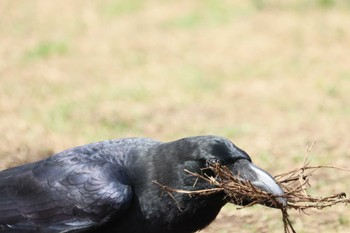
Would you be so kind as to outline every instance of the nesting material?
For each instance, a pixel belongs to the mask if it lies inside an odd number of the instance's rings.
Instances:
[[[285,173],[275,176],[276,181],[285,192],[284,196],[287,200],[287,205],[283,206],[277,199],[279,196],[272,195],[255,187],[249,182],[242,181],[237,176],[233,175],[227,167],[217,164],[213,164],[209,167],[217,175],[214,177],[208,177],[186,170],[184,171],[200,179],[202,179],[208,182],[215,187],[210,189],[192,191],[175,189],[160,184],[156,182],[159,185],[171,196],[173,192],[176,192],[191,195],[210,195],[217,192],[224,192],[233,203],[239,203],[248,199],[252,201],[250,204],[242,207],[243,208],[262,203],[270,203],[275,207],[281,209],[285,233],[296,233],[289,218],[287,210],[292,209],[303,211],[310,209],[322,209],[326,207],[330,207],[337,204],[346,204],[350,203],[350,198],[346,198],[346,194],[342,192],[328,196],[320,197],[311,196],[307,194],[307,189],[311,187],[309,182],[312,175],[317,170],[325,168],[338,169],[349,171],[349,170],[343,168],[332,166],[310,166],[308,160],[306,159],[301,167]]]

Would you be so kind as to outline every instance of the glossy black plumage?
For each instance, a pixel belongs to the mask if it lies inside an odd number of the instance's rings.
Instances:
[[[211,171],[203,170],[209,162],[216,161],[227,165],[239,174],[239,164],[242,159],[250,164],[250,157],[243,151],[224,138],[213,136],[202,136],[182,139],[174,142],[164,143],[144,138],[135,138],[111,140],[85,145],[67,150],[40,161],[5,170],[0,172],[0,232],[9,233],[22,233],[41,232],[45,233],[68,232],[101,232],[108,233],[117,232],[126,233],[130,232],[157,233],[180,233],[193,232],[203,228],[215,219],[221,208],[227,201],[222,193],[204,197],[183,195],[175,192],[172,198],[156,185],[153,181],[175,188],[193,190],[197,189],[210,188],[208,183],[201,181],[196,182],[194,177],[185,173],[184,168],[196,172],[206,172],[210,175]],[[247,179],[254,181],[259,179],[253,171]],[[271,192],[279,191],[274,185]]]

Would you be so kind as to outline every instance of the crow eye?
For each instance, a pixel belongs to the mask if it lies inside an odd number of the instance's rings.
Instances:
[[[216,158],[212,158],[207,161],[207,165],[210,165],[221,164],[220,160]]]

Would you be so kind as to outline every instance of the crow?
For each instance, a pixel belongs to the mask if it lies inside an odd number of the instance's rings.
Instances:
[[[0,233],[61,233],[65,232],[118,233],[188,233],[197,231],[204,228],[215,219],[222,207],[229,201],[225,194],[220,192],[207,196],[191,196],[179,193],[168,194],[154,181],[175,189],[198,190],[214,187],[206,181],[199,180],[184,171],[186,169],[190,171],[211,176],[213,172],[207,167],[213,163],[219,163],[228,167],[243,180],[248,180],[256,187],[267,192],[282,196],[277,200],[285,205],[286,200],[283,196],[283,191],[269,174],[252,164],[250,156],[227,139],[222,137],[209,135],[183,138],[172,142],[162,142],[146,138],[129,138],[109,140],[85,145],[66,150],[39,161],[7,169],[0,172]],[[248,198],[244,203],[250,203]]]

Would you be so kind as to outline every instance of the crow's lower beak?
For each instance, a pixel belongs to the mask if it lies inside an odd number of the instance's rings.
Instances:
[[[235,164],[233,168],[233,173],[242,179],[242,180],[251,182],[251,184],[260,189],[264,191],[273,195],[278,196],[276,200],[284,206],[288,205],[285,197],[283,197],[284,193],[280,186],[276,182],[272,176],[268,173],[260,168],[256,166],[247,160],[241,159],[243,160],[238,160]],[[272,207],[276,207],[276,204],[270,203],[260,203]]]

